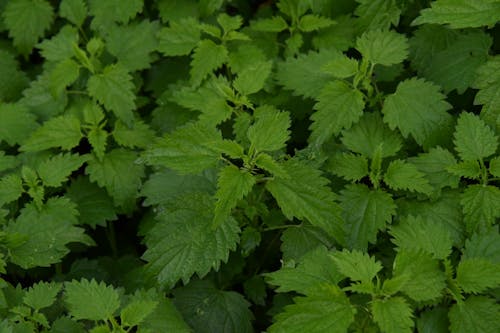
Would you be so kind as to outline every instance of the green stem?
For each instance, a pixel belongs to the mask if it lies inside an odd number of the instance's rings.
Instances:
[[[262,231],[264,232],[269,231],[275,230],[284,229],[291,227],[300,227],[303,225],[301,224],[291,225],[287,224],[289,225],[284,225],[268,227],[261,230]]]
[[[483,159],[480,159],[479,161],[482,175],[481,178],[483,186],[488,184],[488,171],[484,163]]]

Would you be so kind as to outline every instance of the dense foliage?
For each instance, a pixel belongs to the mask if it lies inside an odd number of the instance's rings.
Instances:
[[[421,332],[446,333],[500,332],[500,152],[500,55],[500,0],[290,0],[268,1],[219,0],[0,0],[0,332],[161,332],[238,333]]]

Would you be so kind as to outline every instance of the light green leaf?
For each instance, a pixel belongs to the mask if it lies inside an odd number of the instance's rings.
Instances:
[[[385,30],[390,28],[391,25],[398,26],[401,13],[401,10],[396,0],[355,0],[359,3],[354,12],[358,17],[356,22],[359,26],[361,31],[365,31],[379,29]]]
[[[431,2],[431,8],[426,8],[421,11],[419,16],[411,24],[416,25],[428,23],[435,24],[447,24],[451,29],[472,28],[487,26],[494,26],[500,19],[500,3],[496,0],[476,0],[472,1],[462,0],[439,0]]]
[[[477,184],[473,185],[469,185],[463,192],[461,196],[461,203],[463,207],[463,212],[464,212],[467,231],[472,232],[482,227],[492,225],[499,216],[500,218],[500,190],[498,187],[490,185],[482,185]]]
[[[24,192],[23,183],[21,177],[15,174],[10,174],[0,178],[0,206],[6,203],[9,203],[18,199]]]
[[[365,105],[362,93],[342,81],[333,81],[325,86],[318,95],[317,102],[314,107],[316,110],[311,117],[313,123],[310,128],[312,132],[309,141],[321,144],[331,138],[331,136],[339,134],[342,129],[351,127],[353,123],[357,122],[363,114],[363,110]]]
[[[276,316],[274,324],[269,327],[269,333],[301,333],[305,332],[312,333],[322,333],[326,332],[335,333],[340,333],[347,332],[354,319],[356,312],[356,308],[351,305],[348,298],[340,291],[335,287],[332,286],[314,294],[304,297],[295,297],[294,304],[286,306],[284,311]]]
[[[265,153],[259,153],[255,161],[256,166],[269,172],[275,176],[286,179],[288,175],[281,165],[280,163],[279,163],[275,160],[269,155]]]
[[[249,95],[257,92],[261,90],[264,86],[265,82],[271,73],[272,65],[272,61],[267,61],[263,62],[255,62],[251,65],[241,70],[238,74],[237,78],[233,81],[233,85],[236,90],[243,95]]]
[[[101,160],[103,159],[106,151],[108,132],[104,130],[97,127],[93,127],[95,128],[90,129],[88,133],[87,134],[87,138],[89,142],[92,147],[93,151],[98,159]]]
[[[11,261],[24,269],[36,267],[48,267],[52,264],[60,262],[63,257],[71,251],[65,246],[70,243],[82,243],[88,245],[94,245],[93,241],[84,233],[84,229],[73,226],[78,223],[76,205],[66,198],[54,197],[49,199],[39,210],[34,203],[30,203],[25,206],[16,220],[7,226],[6,231],[10,234],[18,233],[27,240],[23,243],[15,245],[9,249],[11,257]]]
[[[332,173],[349,181],[358,181],[368,175],[368,161],[366,157],[349,153],[337,153],[331,157],[328,161],[327,171]]]
[[[341,141],[349,150],[363,155],[366,157],[373,159],[376,153],[380,154],[381,158],[393,156],[401,149],[403,140],[397,131],[393,131],[383,122],[379,113],[364,113],[360,120],[349,129],[343,131]]]
[[[419,171],[415,165],[399,160],[394,160],[389,165],[384,176],[384,182],[390,187],[395,190],[407,190],[427,194],[431,193],[433,189],[429,182],[425,177],[425,174]]]
[[[125,2],[121,0],[108,0],[104,1],[98,0],[89,0],[89,8],[90,14],[95,17],[91,25],[94,27],[98,27],[109,26],[113,22],[126,23],[133,18],[140,12],[142,11],[144,0],[129,0]]]
[[[451,253],[453,241],[448,231],[443,225],[437,224],[430,220],[419,217],[413,217],[412,215],[400,220],[399,224],[391,227],[390,234],[394,237],[393,242],[399,249],[419,251],[420,250],[432,255],[436,259],[446,259]]]
[[[20,164],[19,160],[17,160],[16,156],[10,155],[6,155],[4,151],[0,151],[0,172],[2,172],[14,168]]]
[[[448,315],[450,319],[450,330],[454,333],[497,333],[500,329],[500,305],[493,299],[483,296],[471,296],[465,300],[465,302],[454,304],[451,308]]]
[[[459,155],[464,161],[471,160],[481,160],[494,154],[498,146],[498,138],[490,127],[484,123],[482,119],[472,113],[464,112],[459,115],[454,136],[454,141],[455,147]]]
[[[49,88],[52,94],[56,97],[60,96],[65,90],[69,86],[75,82],[78,78],[80,73],[80,65],[76,62],[70,59],[67,59],[60,62],[52,69],[50,73],[50,77]]]
[[[496,177],[500,177],[500,156],[498,156],[496,157],[491,159],[489,163],[489,167],[488,169],[491,175],[492,175]]]
[[[110,65],[105,67],[102,73],[92,75],[87,82],[88,91],[91,97],[95,98],[98,102],[102,104],[109,110],[115,113],[118,118],[128,125],[132,125],[134,117],[133,110],[136,108],[135,104],[134,83],[132,82],[132,78],[125,69],[117,65]]]
[[[65,299],[69,312],[74,319],[79,320],[92,320],[96,321],[101,320],[107,320],[112,317],[114,317],[114,312],[120,307],[120,296],[117,290],[112,287],[107,285],[103,282],[98,283],[93,279],[89,282],[86,278],[79,281],[74,280],[70,282],[65,282]]]
[[[210,333],[214,332],[235,333],[254,333],[252,325],[253,315],[249,309],[250,303],[240,294],[234,291],[225,291],[217,289],[208,281],[194,281],[185,287],[177,288],[173,291],[175,307],[179,310],[186,321],[197,333]]]
[[[476,180],[480,179],[482,172],[480,164],[478,160],[468,160],[449,165],[446,169],[449,173],[456,175],[459,177],[463,177]]]
[[[85,0],[62,0],[59,7],[59,15],[79,27],[82,25],[87,16],[87,6]]]
[[[102,161],[95,159],[89,160],[86,168],[86,172],[89,176],[91,181],[106,189],[108,193],[114,200],[117,205],[124,208],[135,209],[135,201],[139,187],[141,183],[141,179],[144,175],[144,166],[136,163],[138,157],[135,152],[119,148],[111,151],[105,155]]]
[[[440,263],[437,259],[433,259],[431,255],[421,252],[399,249],[393,265],[393,277],[407,278],[406,283],[402,286],[400,290],[417,302],[422,301],[428,301],[435,300],[441,297],[443,291],[446,286],[446,277],[444,271],[442,271]]]
[[[344,234],[342,228],[343,221],[340,216],[340,208],[334,201],[336,197],[328,186],[328,180],[322,176],[320,171],[309,166],[294,159],[291,159],[282,164],[283,168],[290,177],[285,179],[277,177],[267,182],[266,187],[271,193],[276,200],[284,215],[290,220],[294,217],[301,219],[306,219],[312,224],[321,228],[331,236],[338,240],[342,240]]]
[[[158,46],[158,50],[167,56],[175,56],[188,55],[196,46],[200,40],[200,29],[199,22],[195,19],[191,17],[186,17],[177,21],[170,21],[170,27],[162,28],[157,35],[159,43]]]
[[[301,31],[305,32],[309,32],[325,28],[330,26],[336,22],[334,21],[329,18],[317,15],[311,14],[307,14],[303,16],[302,16],[299,21],[298,23],[298,27]]]
[[[225,46],[216,44],[210,40],[206,39],[199,42],[193,53],[192,57],[190,74],[192,83],[196,86],[200,85],[201,83],[208,75],[228,61],[228,51]]]
[[[280,32],[288,28],[288,24],[283,17],[279,16],[274,16],[270,18],[265,18],[253,21],[251,23],[250,27],[254,30],[258,31],[271,32]]]
[[[272,106],[263,105],[255,109],[254,113],[255,121],[253,125],[249,127],[247,135],[253,147],[257,152],[266,151],[274,151],[279,150],[285,147],[286,142],[289,138],[290,134],[289,128],[291,124],[290,116],[288,112],[281,112]]]
[[[134,122],[133,128],[129,128],[122,122],[118,120],[115,124],[112,134],[114,138],[118,144],[124,147],[135,148],[133,147],[141,148],[145,148],[151,145],[155,138],[155,133],[147,124],[140,120]]]
[[[20,149],[21,151],[30,152],[43,150],[51,148],[60,147],[65,150],[69,150],[78,145],[83,135],[82,134],[80,128],[80,123],[79,119],[72,115],[68,114],[52,118],[44,123],[36,130],[33,133],[23,144]]]
[[[430,141],[452,122],[452,116],[446,112],[451,109],[451,105],[445,101],[445,95],[442,94],[439,87],[431,83],[421,79],[412,78],[399,83],[395,93],[386,97],[382,111],[384,115],[384,121],[393,129],[398,128],[405,138],[410,135],[421,145],[428,146]]]
[[[474,81],[471,86],[476,89],[480,89],[477,93],[474,100],[474,105],[483,105],[481,115],[483,116],[490,115],[496,118],[499,110],[500,110],[500,74],[500,59],[499,55],[494,57],[489,57],[488,61],[480,66],[476,71]]]
[[[45,31],[49,29],[54,19],[54,12],[50,3],[45,0],[17,0],[8,2],[2,14],[5,25],[9,32],[9,36],[13,38],[13,43],[20,53],[26,57],[30,54],[32,49],[40,38],[44,36]]]
[[[199,1],[195,0],[171,1],[173,0],[159,0],[157,5],[159,10],[160,16],[163,22],[171,24],[177,21],[180,21],[185,18],[191,17],[195,18],[199,17]]]
[[[69,153],[54,155],[40,163],[37,169],[38,174],[45,186],[57,187],[62,185],[74,171],[81,167],[81,165],[89,159],[89,155],[79,155]]]
[[[160,214],[156,223],[146,236],[147,249],[142,258],[149,262],[149,270],[156,275],[158,281],[161,285],[172,286],[180,279],[186,284],[194,273],[201,277],[207,274],[212,268],[218,271],[221,261],[227,262],[230,250],[235,250],[239,239],[238,235],[240,230],[236,221],[231,217],[227,218],[214,229],[213,224],[213,202],[207,194],[189,196],[183,207],[172,211],[166,211]]]
[[[22,91],[27,87],[29,82],[28,77],[23,71],[19,69],[19,64],[13,53],[0,49],[0,77],[4,78],[8,78],[8,80],[0,80],[0,100],[6,102],[12,102],[18,100],[22,95]]]
[[[45,39],[40,43],[37,46],[40,50],[41,55],[47,60],[55,62],[58,62],[69,59],[75,56],[75,45],[78,45],[79,39],[78,30],[74,27],[70,25],[64,25],[59,31],[59,32],[49,39]]]
[[[252,174],[245,170],[242,170],[232,164],[225,167],[220,171],[217,186],[217,190],[215,197],[217,201],[215,207],[213,224],[217,226],[224,222],[231,214],[231,210],[237,205],[238,201],[244,198],[251,190],[256,183],[256,179]]]
[[[61,289],[63,284],[52,282],[38,282],[29,288],[24,295],[23,300],[24,304],[29,306],[36,310],[42,309],[52,305],[56,301],[56,297]]]
[[[265,274],[266,279],[269,284],[277,286],[276,292],[288,292],[292,291],[307,295],[316,291],[326,284],[335,285],[341,281],[343,276],[338,271],[335,265],[333,258],[328,250],[323,246],[318,246],[317,248],[306,253],[300,260],[299,264],[295,267],[283,267],[279,270],[274,272]]]
[[[400,63],[408,57],[408,42],[405,36],[394,31],[390,30],[382,31],[384,30],[369,30],[362,34],[356,41],[356,49],[363,55],[362,56],[373,64],[379,64],[387,66]]]
[[[243,19],[240,15],[230,16],[226,13],[222,13],[217,16],[217,21],[219,24],[223,29],[225,33],[239,29],[242,25],[243,23]]]
[[[373,315],[373,319],[384,333],[409,333],[413,332],[413,325],[414,327],[412,310],[410,306],[403,297],[393,297],[386,299],[376,299],[371,304],[371,311]]]
[[[362,184],[352,184],[347,186],[341,193],[340,200],[343,213],[346,242],[349,248],[361,249],[366,251],[369,243],[375,243],[378,231],[385,229],[386,225],[391,222],[393,216],[396,212],[396,206],[390,194],[379,189],[373,190]]]
[[[322,67],[322,71],[328,73],[337,78],[343,79],[348,78],[354,76],[358,71],[359,62],[356,59],[350,58],[343,54],[339,52],[337,56],[334,56],[332,60]]]
[[[496,263],[496,264],[488,260],[479,258],[472,258],[470,259],[462,259],[458,265],[457,270],[456,281],[464,292],[469,293],[483,293],[488,289],[500,286],[500,264]]]
[[[465,247],[462,251],[462,260],[473,259],[477,258],[480,259],[485,259],[491,262],[496,264],[500,264],[500,236],[497,226],[485,230],[480,233],[474,233],[465,243]]]
[[[32,132],[36,130],[38,126],[35,115],[32,114],[27,107],[19,104],[6,104],[0,102],[0,142],[4,141],[9,145],[21,144],[26,141],[26,138],[30,136]]]
[[[108,195],[105,190],[90,182],[87,177],[82,176],[72,181],[71,184],[67,190],[66,195],[72,202],[76,203],[79,214],[79,223],[82,224],[88,225],[94,228],[98,225],[101,226],[106,226],[106,221],[111,221],[117,219],[112,199]]]
[[[146,300],[139,299],[131,301],[121,312],[120,317],[122,325],[126,327],[132,327],[141,324],[155,309],[158,305],[158,301]]]
[[[374,258],[363,252],[356,250],[349,251],[344,249],[343,251],[339,251],[332,253],[332,257],[340,273],[354,281],[358,281],[368,283],[370,283],[372,280],[382,268],[382,264]]]

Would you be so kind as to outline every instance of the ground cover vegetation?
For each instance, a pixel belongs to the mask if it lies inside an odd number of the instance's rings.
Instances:
[[[125,332],[268,333],[405,332],[461,333],[500,332],[500,157],[498,148],[500,129],[500,0],[290,0],[268,1],[218,0],[0,0],[0,332]]]

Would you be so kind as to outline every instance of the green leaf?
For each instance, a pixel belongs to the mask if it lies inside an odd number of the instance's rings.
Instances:
[[[62,0],[59,6],[59,15],[79,27],[83,24],[87,16],[87,6],[85,0]]]
[[[144,20],[139,23],[125,26],[114,26],[110,29],[106,38],[106,47],[108,51],[118,59],[118,63],[126,69],[131,72],[148,68],[153,60],[152,52],[156,51],[158,42],[156,37],[157,25],[147,20]]]
[[[289,128],[291,124],[290,116],[288,112],[281,112],[271,106],[264,105],[255,109],[254,114],[256,120],[253,125],[249,127],[247,135],[253,147],[257,152],[266,151],[274,151],[279,150],[285,147],[290,135]]]
[[[149,270],[155,274],[160,284],[172,287],[180,278],[186,284],[194,273],[201,277],[207,274],[212,268],[218,271],[221,261],[228,261],[229,250],[235,250],[239,239],[238,234],[240,230],[236,221],[231,217],[227,218],[214,229],[213,224],[213,204],[211,198],[206,195],[192,195],[182,208],[170,212],[166,211],[160,214],[156,223],[146,236],[147,249],[142,258],[149,262]]]
[[[356,41],[356,48],[363,56],[366,59],[373,64],[380,64],[386,66],[401,63],[408,55],[408,42],[405,36],[394,31],[370,30],[361,35]]]
[[[369,189],[366,185],[360,184],[347,185],[341,192],[340,200],[343,213],[346,242],[349,248],[361,249],[366,250],[369,243],[375,243],[378,231],[385,229],[386,225],[391,222],[393,216],[396,212],[396,206],[390,194],[379,189]]]
[[[338,240],[343,239],[342,221],[340,214],[338,205],[334,202],[336,196],[328,186],[328,180],[322,176],[320,171],[309,166],[294,159],[290,159],[282,165],[289,178],[284,179],[277,177],[267,182],[266,187],[271,193],[277,202],[286,217],[291,220],[294,217],[301,219],[306,219],[312,224],[321,228],[330,235]]]
[[[338,54],[338,51],[326,49],[319,52],[310,52],[307,54],[301,54],[296,57],[289,57],[283,62],[278,62],[276,77],[278,83],[288,90],[292,90],[294,94],[306,97],[313,98],[317,97],[327,83],[331,82],[331,75],[321,69],[332,60],[332,55]]]
[[[366,157],[373,159],[376,153],[379,153],[381,158],[393,156],[401,149],[403,140],[397,131],[393,131],[383,122],[379,113],[364,113],[360,120],[349,129],[343,131],[341,141],[349,150],[363,155]]]
[[[52,38],[44,40],[36,46],[40,49],[41,55],[47,60],[55,62],[59,62],[65,60],[67,60],[75,56],[75,44],[78,45],[79,39],[78,30],[74,27],[69,25],[65,25]]]
[[[218,45],[210,40],[206,39],[199,42],[192,56],[190,75],[191,75],[191,82],[196,86],[200,85],[201,83],[208,75],[228,61],[228,51],[224,45]]]
[[[231,210],[237,205],[238,201],[244,198],[251,190],[256,183],[256,179],[252,174],[245,170],[242,170],[232,164],[225,167],[220,171],[217,186],[217,190],[215,197],[217,201],[215,207],[213,224],[217,226],[224,222],[231,214]]]
[[[51,148],[60,147],[65,150],[69,150],[78,145],[82,137],[79,119],[72,115],[68,114],[52,118],[44,123],[36,130],[33,133],[23,144],[20,149],[21,151],[30,152],[43,150]]]
[[[17,144],[21,144],[26,141],[26,138],[30,136],[32,132],[36,130],[38,126],[35,116],[31,113],[27,107],[19,104],[5,104],[0,102],[0,142],[4,141],[9,145],[13,146]]]
[[[474,99],[474,105],[483,105],[482,110],[482,115],[488,114],[496,115],[500,109],[500,75],[497,74],[500,72],[500,57],[496,56],[497,57],[489,57],[488,61],[480,66],[476,71],[476,75],[472,85],[473,88],[480,89],[477,93]]]
[[[441,270],[441,266],[439,261],[431,257],[431,255],[421,252],[399,249],[393,265],[393,277],[400,277],[408,280],[403,285],[400,290],[417,302],[435,300],[440,298],[446,285],[446,277],[444,271]]]
[[[54,155],[48,159],[41,162],[37,169],[39,175],[45,186],[57,187],[62,185],[74,171],[80,168],[90,157],[86,155],[79,155],[67,153],[68,154],[62,154]]]
[[[282,31],[288,28],[288,24],[283,17],[279,16],[274,16],[270,18],[263,18],[258,20],[252,21],[250,26],[253,30],[267,32],[275,32],[277,33]]]
[[[198,21],[191,17],[186,17],[176,21],[171,21],[169,27],[163,28],[157,33],[158,41],[158,50],[166,56],[177,56],[188,55],[197,45],[200,40],[200,26]]]
[[[496,226],[495,227],[487,229],[480,233],[474,233],[465,243],[465,247],[462,251],[462,260],[467,259],[472,259],[477,258],[482,259],[486,259],[496,264],[500,264],[500,235],[498,230]]]
[[[307,295],[316,291],[325,285],[335,285],[342,280],[342,276],[336,268],[333,258],[328,250],[323,246],[318,246],[317,248],[306,253],[300,260],[299,264],[295,267],[283,267],[279,270],[274,272],[265,274],[266,280],[269,284],[277,286],[276,292],[288,292],[292,291]]]
[[[500,307],[495,300],[484,296],[471,296],[463,302],[455,304],[452,306],[449,312],[450,324],[451,322],[450,329],[453,333],[494,333],[500,331]]]
[[[343,54],[344,53],[339,52],[336,57],[335,55],[332,60],[322,67],[322,71],[328,73],[337,78],[343,79],[351,77],[357,74],[359,65],[358,60],[350,58]]]
[[[420,250],[432,255],[436,259],[445,259],[451,254],[453,241],[449,233],[443,225],[437,224],[430,220],[419,217],[413,217],[412,215],[400,220],[399,224],[391,227],[390,234],[394,237],[393,242],[400,249],[418,251]]]
[[[348,251],[344,249],[343,251],[337,251],[332,254],[333,259],[340,273],[354,281],[358,281],[366,283],[370,283],[380,270],[382,270],[382,266],[380,262],[375,260],[375,258],[370,256],[367,254],[357,250]]]
[[[500,156],[498,156],[490,160],[488,169],[490,174],[496,177],[500,177]]]
[[[40,37],[44,36],[45,31],[49,29],[54,19],[54,12],[50,2],[43,0],[18,0],[8,2],[3,12],[3,18],[6,26],[9,31],[9,36],[13,39],[13,43],[20,53],[26,57],[30,54],[32,49],[38,41]]]
[[[257,92],[261,90],[264,86],[266,81],[271,73],[272,65],[272,61],[267,61],[263,62],[256,62],[250,66],[243,69],[239,72],[237,78],[233,81],[233,85],[236,90],[243,95],[249,95]]]
[[[301,17],[298,23],[298,27],[301,31],[305,32],[309,32],[325,28],[330,26],[336,22],[334,21],[329,18],[317,15],[312,14],[308,14]]]
[[[93,75],[88,80],[87,85],[88,91],[91,97],[95,98],[99,103],[103,104],[105,108],[115,113],[116,116],[125,123],[130,126],[132,125],[134,118],[133,110],[136,108],[134,100],[135,100],[134,85],[132,78],[125,69],[117,65],[110,65],[105,67],[102,73]]]
[[[16,156],[10,155],[6,155],[4,151],[0,151],[0,172],[6,171],[7,170],[12,169],[19,165],[19,161],[16,158]]]
[[[184,18],[189,17],[199,17],[200,14],[199,1],[195,0],[176,1],[166,0],[158,0],[158,9],[160,13],[160,16],[163,22],[168,22],[171,24]]]
[[[157,301],[148,300],[144,300],[138,299],[130,302],[121,312],[120,317],[122,325],[126,327],[132,327],[141,324],[155,309],[158,305]]]
[[[310,127],[312,132],[309,141],[321,144],[328,140],[331,136],[339,134],[342,129],[351,127],[353,123],[357,122],[362,115],[365,105],[362,93],[358,90],[341,81],[333,81],[325,86],[318,95],[317,102],[314,107],[316,110],[311,117],[313,123]]]
[[[115,122],[115,125],[112,133],[113,137],[118,144],[124,147],[135,148],[133,147],[141,148],[145,148],[151,145],[155,138],[155,133],[144,121],[134,121],[133,129],[128,127],[122,122],[120,121]]]
[[[421,11],[419,16],[411,24],[416,25],[428,23],[435,24],[447,24],[451,29],[472,28],[486,26],[494,26],[500,19],[500,3],[495,0],[476,0],[472,2],[465,0],[439,0],[431,2],[431,8],[426,8]]]
[[[483,293],[488,289],[500,286],[500,264],[496,263],[496,264],[488,260],[479,258],[473,258],[469,259],[462,259],[457,267],[456,280],[463,291],[467,293]]]
[[[92,320],[96,321],[101,320],[107,320],[110,318],[114,317],[114,312],[120,307],[120,296],[117,290],[111,286],[107,286],[104,282],[97,283],[94,279],[90,281],[86,279],[82,279],[79,281],[73,280],[73,281],[65,283],[65,299],[70,314],[77,320]]]
[[[77,217],[78,213],[76,209],[76,205],[66,198],[54,197],[47,200],[39,210],[34,203],[27,204],[20,212],[19,217],[13,222],[8,225],[6,231],[11,234],[17,233],[27,241],[10,248],[11,261],[24,269],[35,267],[48,267],[52,264],[60,262],[63,257],[71,251],[65,246],[70,243],[82,243],[88,245],[93,245],[93,241],[84,233],[84,229],[73,226],[78,222]]]
[[[389,165],[384,176],[384,182],[390,187],[395,190],[407,190],[427,194],[431,193],[433,189],[429,182],[425,177],[425,174],[419,171],[415,165],[399,160],[394,160]]]
[[[449,173],[456,175],[459,177],[463,177],[477,180],[481,178],[482,172],[480,164],[478,160],[467,160],[469,161],[464,161],[454,164],[449,165],[446,169]]]
[[[51,92],[55,97],[60,96],[64,92],[66,88],[74,83],[78,79],[80,72],[80,65],[76,62],[70,59],[65,60],[60,62],[54,67],[50,73],[50,79],[49,88]]]
[[[135,202],[138,190],[141,183],[141,179],[144,175],[144,166],[136,163],[138,157],[136,153],[119,148],[111,151],[105,155],[102,161],[95,159],[89,160],[86,168],[86,172],[89,176],[91,181],[96,183],[101,187],[105,188],[116,204],[123,207],[131,209],[135,208]]]
[[[94,18],[92,25],[97,27],[108,26],[112,22],[126,23],[133,18],[140,12],[142,11],[144,0],[129,0],[125,2],[118,0],[109,0],[105,1],[97,0],[89,0],[89,12]]]
[[[95,228],[97,225],[102,226],[106,226],[106,221],[111,221],[117,219],[112,199],[108,195],[105,190],[95,184],[90,182],[87,177],[79,177],[72,181],[71,184],[67,190],[66,195],[72,202],[76,203],[79,214],[79,220],[80,224],[85,224]]]
[[[358,17],[356,22],[362,31],[366,31],[378,29],[384,30],[389,29],[391,25],[398,26],[401,13],[401,11],[396,0],[355,0],[359,3],[354,12]]]
[[[324,247],[331,248],[334,243],[333,239],[324,233],[322,229],[308,224],[302,224],[295,227],[288,228],[282,233],[281,238],[282,244],[281,242],[282,259],[285,264],[289,262],[298,262],[306,254],[319,246]]]
[[[256,166],[269,172],[273,175],[282,178],[288,178],[288,175],[281,165],[281,164],[276,161],[269,155],[265,153],[259,153],[256,159],[255,160],[255,164]]]
[[[174,303],[176,307],[181,313],[189,325],[193,328],[195,332],[204,333],[220,332],[229,333],[250,333],[254,332],[252,325],[253,316],[249,309],[250,303],[239,293],[232,291],[225,291],[217,289],[208,281],[195,281],[184,287],[173,290],[174,297]]]
[[[462,160],[481,160],[494,154],[498,146],[498,138],[490,127],[484,123],[482,119],[472,113],[464,112],[459,115],[454,136],[454,140],[455,148]]]
[[[444,307],[433,307],[433,308],[426,310],[422,312],[417,320],[417,328],[418,332],[423,333],[449,333],[449,320],[447,315],[448,313],[448,309]]]
[[[442,94],[439,87],[431,83],[421,79],[412,78],[399,83],[395,93],[388,96],[385,101],[382,111],[384,115],[384,121],[393,129],[398,128],[405,137],[412,136],[418,144],[425,146],[446,126],[452,122],[452,117],[447,112],[452,106],[445,101],[445,95]]]
[[[22,91],[27,87],[29,82],[28,77],[23,71],[19,69],[19,64],[14,55],[9,52],[0,49],[0,77],[4,78],[8,78],[8,80],[0,80],[0,100],[6,102],[12,102],[18,100],[21,96]]]
[[[368,161],[366,157],[349,153],[338,153],[329,158],[327,170],[332,173],[349,181],[358,181],[368,175]]]
[[[481,185],[478,184],[474,185],[469,185],[463,192],[461,196],[461,203],[463,207],[463,212],[464,212],[467,231],[471,232],[484,226],[492,225],[499,216],[500,218],[500,190],[498,187],[490,185]]]
[[[87,138],[89,142],[92,147],[92,149],[98,159],[101,160],[103,159],[106,151],[108,132],[104,130],[97,127],[93,127],[95,128],[91,128],[87,134]]]
[[[294,298],[294,304],[285,307],[285,311],[279,314],[275,318],[275,323],[269,327],[269,333],[300,333],[304,332],[313,333],[322,333],[326,332],[337,333],[347,332],[349,327],[354,320],[356,312],[356,308],[350,304],[349,299],[340,291],[336,288],[332,286],[314,294],[304,297],[298,297]]]
[[[217,16],[217,21],[222,28],[225,33],[227,33],[238,29],[242,26],[243,22],[243,18],[241,16],[237,15],[231,16],[225,13],[222,13]]]
[[[371,311],[373,315],[373,319],[384,333],[402,333],[406,332],[410,333],[413,332],[413,325],[414,327],[412,310],[410,306],[403,297],[394,297],[386,299],[376,299],[371,304]]]
[[[24,304],[29,306],[36,310],[39,310],[51,306],[56,300],[56,298],[62,287],[62,284],[53,282],[38,282],[29,288],[24,295],[23,300]]]

